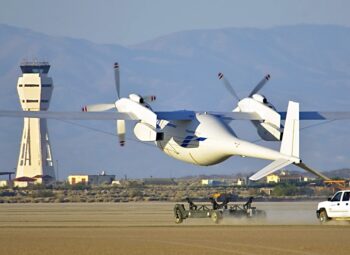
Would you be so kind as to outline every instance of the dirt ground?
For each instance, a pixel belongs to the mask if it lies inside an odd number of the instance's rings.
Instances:
[[[319,225],[315,218],[315,204],[309,203],[255,203],[257,207],[266,210],[268,218],[264,221],[256,222],[228,219],[217,225],[209,219],[198,219],[186,220],[183,224],[175,225],[172,211],[174,203],[133,203],[101,204],[0,204],[0,254],[8,255],[17,254],[25,255],[30,254],[87,254],[211,254],[215,253],[228,254],[350,254],[350,225],[346,222],[338,222],[325,225]]]

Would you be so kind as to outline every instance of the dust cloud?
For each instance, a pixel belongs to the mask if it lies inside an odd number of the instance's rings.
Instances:
[[[266,217],[261,218],[243,218],[231,217],[228,215],[219,223],[225,225],[320,225],[320,223],[316,216],[317,206],[318,202],[312,201],[307,202],[260,202],[254,203],[253,206],[260,210],[264,210],[266,214]],[[349,225],[349,221],[338,221],[332,220],[323,225]]]

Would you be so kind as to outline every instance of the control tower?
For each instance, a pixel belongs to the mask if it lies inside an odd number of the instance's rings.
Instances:
[[[23,177],[38,178],[55,180],[55,174],[51,149],[47,127],[47,119],[29,118],[24,118],[24,125],[16,174],[16,178]],[[53,89],[53,83],[52,78],[48,77],[50,66],[48,62],[22,62],[20,66],[22,72],[22,76],[18,78],[17,89],[22,109],[25,111],[45,111],[48,109]]]

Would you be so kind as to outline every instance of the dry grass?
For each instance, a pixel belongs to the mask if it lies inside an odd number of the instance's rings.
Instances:
[[[350,250],[350,244],[348,240],[350,233],[350,224],[320,226],[314,219],[314,204],[304,203],[260,204],[266,209],[271,208],[272,213],[286,215],[280,219],[295,217],[294,221],[272,222],[245,225],[245,222],[224,221],[225,224],[215,225],[208,219],[186,221],[180,225],[173,224],[172,203],[118,203],[115,204],[0,204],[0,238],[1,254],[11,255],[16,254],[26,255],[53,254],[147,254],[211,254],[215,253],[226,254],[348,254]],[[298,224],[299,211],[306,215]],[[305,225],[306,219],[310,220],[310,225]]]

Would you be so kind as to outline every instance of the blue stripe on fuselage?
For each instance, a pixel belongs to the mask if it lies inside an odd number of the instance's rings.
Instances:
[[[196,138],[195,136],[188,135],[190,136],[186,136],[186,137],[182,143],[181,146],[185,148],[189,145],[191,141],[204,141],[208,138],[200,137]],[[194,138],[196,139],[193,139]]]
[[[182,143],[181,146],[183,147],[187,147],[191,141],[194,136],[186,136],[186,137]]]

